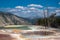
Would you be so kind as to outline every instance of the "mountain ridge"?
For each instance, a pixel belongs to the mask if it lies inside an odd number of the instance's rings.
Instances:
[[[30,23],[26,20],[22,18],[15,15],[8,12],[0,12],[0,24],[1,26],[10,25],[30,25],[32,23]]]

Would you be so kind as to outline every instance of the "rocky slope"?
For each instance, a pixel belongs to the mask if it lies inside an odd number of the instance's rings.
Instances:
[[[0,26],[11,25],[26,25],[31,24],[22,18],[10,13],[6,12],[0,12]]]

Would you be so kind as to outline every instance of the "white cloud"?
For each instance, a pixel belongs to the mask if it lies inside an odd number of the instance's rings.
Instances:
[[[25,10],[26,7],[20,6],[16,6],[16,7],[8,11],[12,12],[16,12],[20,11]]]
[[[24,17],[24,18],[26,17],[26,18],[32,18],[33,19],[33,18],[37,18],[37,17],[44,17],[43,6],[40,5],[36,5],[36,4],[31,4],[25,7],[24,6],[17,6],[15,8],[8,8],[8,10],[7,10],[8,12],[12,12],[13,14],[20,16],[20,17]],[[55,12],[54,10],[55,10],[55,7],[48,7],[49,9],[53,9],[53,10],[49,10],[49,15],[52,14],[53,12]],[[45,10],[45,14],[47,15],[46,13],[47,13],[46,6],[44,10]],[[56,10],[56,12],[60,12],[60,10]],[[41,10],[40,8],[42,8]],[[59,15],[59,14],[58,14]],[[46,17],[47,17],[47,16]]]
[[[60,3],[60,2],[58,3],[59,5]]]
[[[25,7],[21,6],[17,6],[14,8],[22,8],[23,9]]]
[[[56,9],[56,7],[48,7],[48,9]]]
[[[26,10],[27,8],[28,7],[20,6],[16,6],[15,8],[23,10]]]
[[[7,11],[11,12],[13,12],[22,11],[20,9],[11,9]]]
[[[27,6],[31,7],[29,6],[36,7],[42,8],[44,6],[35,4],[31,4]]]
[[[26,12],[30,13],[32,11],[29,10]]]
[[[12,9],[7,11],[12,12],[17,11],[14,9]]]
[[[56,11],[56,12],[60,12],[60,9],[59,9],[57,10]]]
[[[33,7],[30,7],[32,8],[28,8],[31,9],[37,9]]]

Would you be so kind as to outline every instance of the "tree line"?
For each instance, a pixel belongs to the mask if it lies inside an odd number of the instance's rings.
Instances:
[[[46,18],[41,18],[37,19],[36,25],[48,26],[55,27],[56,28],[60,26],[60,16],[54,16],[57,14],[52,14],[52,15]]]

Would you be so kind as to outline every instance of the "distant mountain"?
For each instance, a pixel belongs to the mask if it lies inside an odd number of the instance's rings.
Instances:
[[[35,25],[37,20],[37,18],[35,19],[24,18],[22,18],[26,20],[33,25]]]
[[[30,25],[32,23],[30,23],[26,20],[21,17],[15,15],[8,12],[0,12],[0,26],[11,25]]]
[[[15,15],[25,18],[33,19],[43,17],[43,13],[44,15],[43,10],[44,9],[40,9],[35,7],[26,7],[22,8],[0,8],[0,11],[10,12]]]
[[[29,6],[25,7],[21,6],[19,6],[19,8],[14,7],[16,8],[0,8],[0,11],[10,12],[15,15],[25,18],[33,19],[38,18],[43,18],[44,16],[44,12],[46,14],[47,13],[47,9],[46,8],[42,8]],[[59,14],[60,16],[60,10],[59,12],[60,8],[59,10],[57,9],[56,11],[56,8],[54,8],[50,7],[48,11],[49,16],[52,14],[56,12],[57,17]],[[43,11],[44,10],[46,11]],[[47,17],[47,16],[46,15],[46,17]]]

